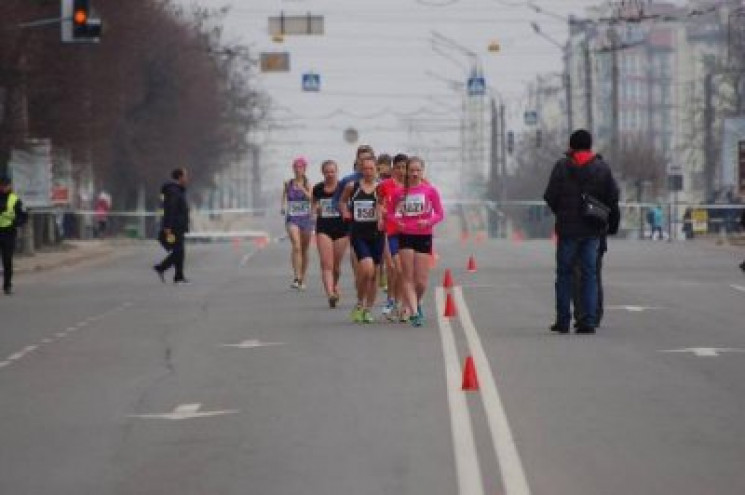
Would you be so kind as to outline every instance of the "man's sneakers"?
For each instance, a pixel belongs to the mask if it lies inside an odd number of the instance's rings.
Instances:
[[[575,326],[575,334],[596,334],[596,327],[590,326],[583,324],[579,324]],[[550,326],[550,331],[561,334],[569,334],[569,326],[561,324],[557,322]]]
[[[188,285],[192,282],[188,279],[184,277],[182,277],[180,278],[174,279],[174,284]]]
[[[166,283],[164,272],[161,268],[160,265],[155,265],[154,264],[153,269],[161,280],[161,282]]]

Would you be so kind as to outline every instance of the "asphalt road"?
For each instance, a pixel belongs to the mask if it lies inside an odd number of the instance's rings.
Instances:
[[[154,494],[362,495],[397,494],[511,494],[588,495],[745,493],[745,277],[736,267],[743,253],[701,244],[613,241],[606,259],[606,318],[597,336],[555,335],[546,330],[553,319],[553,246],[549,241],[513,242],[491,241],[476,245],[441,241],[425,307],[428,322],[421,328],[385,323],[349,324],[351,282],[346,272],[341,308],[329,310],[321,291],[315,254],[307,292],[289,289],[288,245],[280,241],[260,250],[252,243],[189,246],[187,275],[195,282],[187,287],[161,283],[149,268],[161,254],[154,244],[110,260],[17,278],[15,296],[0,298],[0,494]],[[438,287],[444,268],[452,268],[456,286],[451,293],[459,315],[442,319],[445,291]],[[472,393],[459,390],[466,356],[474,358],[480,389]],[[475,254],[477,273],[465,273],[469,254]]]

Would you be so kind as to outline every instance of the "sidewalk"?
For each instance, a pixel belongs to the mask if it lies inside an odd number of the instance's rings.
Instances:
[[[100,240],[74,241],[68,240],[59,246],[47,248],[37,251],[34,255],[26,256],[17,254],[14,260],[14,273],[19,274],[51,270],[64,266],[68,266],[113,256],[115,252],[126,246],[136,245],[139,241],[110,239]]]

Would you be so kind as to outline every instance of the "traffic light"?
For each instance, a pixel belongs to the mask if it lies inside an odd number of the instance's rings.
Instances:
[[[512,131],[508,131],[507,134],[507,150],[508,154],[512,154],[514,150],[514,132]]]
[[[101,34],[101,20],[97,18],[92,17],[91,6],[91,0],[61,0],[62,34],[62,42],[98,42]]]

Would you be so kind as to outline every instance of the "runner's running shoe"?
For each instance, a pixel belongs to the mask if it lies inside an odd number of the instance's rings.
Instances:
[[[350,314],[350,317],[353,323],[361,323],[363,320],[363,308],[357,304]]]
[[[362,313],[362,322],[365,323],[374,323],[374,318],[372,314],[369,309],[364,309]]]
[[[409,319],[409,322],[412,326],[417,327],[421,327],[423,324],[423,320],[421,316],[418,315],[420,314],[414,314],[416,315],[412,315]]]

